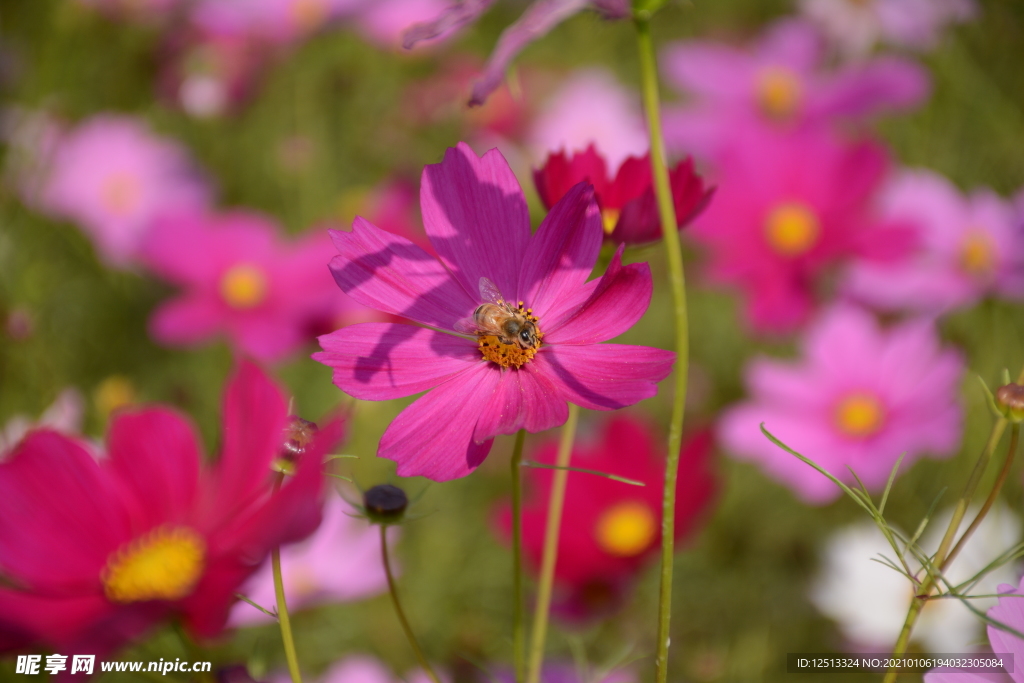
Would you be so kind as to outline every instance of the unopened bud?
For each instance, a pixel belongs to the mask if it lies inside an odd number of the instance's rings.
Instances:
[[[1012,383],[1003,386],[998,389],[995,394],[996,404],[1002,414],[1008,419],[1013,422],[1019,423],[1024,421],[1024,386]]]
[[[380,524],[394,524],[400,522],[408,505],[408,499],[406,493],[399,487],[388,484],[374,486],[364,493],[364,507],[366,515],[372,522]]]

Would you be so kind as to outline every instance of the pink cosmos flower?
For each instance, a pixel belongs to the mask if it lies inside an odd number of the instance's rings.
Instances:
[[[361,5],[364,0],[199,0],[191,12],[191,22],[205,33],[222,36],[243,36],[281,45],[293,43],[306,37]]]
[[[555,610],[570,621],[602,616],[619,606],[641,570],[660,552],[661,536],[660,527],[664,457],[660,441],[646,422],[627,415],[618,415],[604,421],[592,442],[578,444],[573,450],[572,465],[644,482],[641,488],[588,473],[569,474],[555,573]],[[685,442],[681,451],[677,495],[675,536],[678,541],[694,533],[712,500],[717,486],[709,465],[712,452],[710,431],[704,430]],[[527,496],[522,513],[524,555],[529,566],[536,571],[541,562],[553,471],[530,467],[526,471]],[[541,463],[554,464],[558,447],[557,441],[546,441],[531,459]],[[498,523],[507,540],[511,533],[512,513],[507,503],[500,509]]]
[[[907,310],[936,314],[971,305],[989,293],[1014,298],[1024,297],[1024,234],[1021,220],[1011,203],[1003,200],[990,190],[977,190],[966,197],[948,180],[936,173],[923,169],[904,171],[890,182],[880,200],[882,214],[889,219],[913,224],[918,230],[920,245],[907,259],[898,263],[854,263],[847,277],[846,291],[860,301],[885,310]]]
[[[800,11],[817,24],[847,58],[864,58],[878,42],[920,50],[932,49],[937,43],[942,31],[947,25],[968,21],[976,15],[977,6],[974,0],[799,0]]]
[[[887,109],[906,109],[922,102],[929,92],[929,78],[925,69],[908,60],[892,56],[881,57],[835,70],[826,68],[824,50],[817,32],[805,21],[787,19],[772,24],[752,47],[743,49],[712,41],[698,40],[680,42],[667,48],[663,64],[667,78],[695,99],[692,105],[670,108],[665,115],[666,142],[670,147],[711,157],[730,141],[733,130],[745,120],[752,118],[767,125],[788,129],[805,125],[818,125],[839,118],[859,118]]]
[[[802,358],[793,364],[761,357],[750,364],[745,372],[751,398],[723,413],[718,430],[724,448],[738,458],[759,463],[769,476],[786,485],[809,504],[825,504],[840,495],[840,490],[821,474],[771,443],[760,431],[761,423],[783,443],[814,461],[845,483],[854,483],[847,466],[852,467],[870,490],[883,487],[899,455],[905,454],[901,471],[926,453],[945,458],[957,452],[964,414],[957,397],[964,368],[963,358],[955,351],[942,349],[931,322],[913,320],[883,331],[866,311],[840,306],[826,312],[804,338]]]
[[[570,17],[588,8],[609,19],[622,19],[630,16],[631,6],[628,0],[535,0],[524,12],[519,19],[503,31],[480,79],[473,88],[470,105],[482,104],[501,83],[510,64],[522,49],[531,42],[545,35],[556,26]],[[403,44],[408,50],[421,42],[447,35],[456,30],[475,21],[493,4],[495,0],[459,0],[452,3],[442,12],[431,20],[413,25],[405,32]]]
[[[430,679],[424,671],[418,669],[408,672],[403,677],[394,673],[380,661],[370,656],[355,654],[346,657],[331,665],[322,676],[314,680],[318,683],[429,683]],[[271,683],[290,683],[292,679],[285,671],[271,678]],[[437,671],[443,683],[447,683],[449,679],[443,672]]]
[[[528,143],[536,160],[543,160],[549,154],[563,149],[570,150],[585,149],[593,143],[598,147],[610,167],[619,168],[629,156],[641,156],[647,153],[649,144],[638,95],[619,84],[611,73],[600,69],[588,69],[573,74],[543,106],[528,133]]]
[[[587,283],[600,249],[603,231],[592,188],[581,182],[554,207],[533,235],[520,184],[497,149],[479,158],[464,142],[446,152],[443,162],[424,168],[420,198],[425,230],[440,259],[358,217],[351,232],[331,231],[338,253],[330,267],[339,286],[356,301],[428,327],[369,323],[347,327],[319,338],[323,351],[312,357],[334,369],[334,383],[346,393],[366,401],[399,398],[430,390],[401,413],[384,432],[377,455],[397,461],[400,476],[421,475],[440,481],[467,475],[485,459],[494,436],[526,429],[534,433],[560,425],[567,419],[567,400],[590,409],[612,410],[655,395],[657,382],[669,374],[675,354],[660,349],[599,343],[623,333],[641,317],[649,304],[652,284],[647,264],[622,265],[618,253],[602,277]],[[479,306],[501,296],[503,316],[515,316],[521,329],[512,340],[508,331],[475,334],[471,322]]]
[[[386,578],[381,560],[379,531],[365,521],[351,516],[352,509],[339,496],[330,496],[325,504],[322,523],[315,533],[303,542],[281,548],[281,565],[289,610],[294,611],[319,604],[357,600],[387,590]],[[257,604],[272,610],[276,602],[271,564],[269,558],[248,581],[241,593]],[[229,623],[236,626],[269,623],[272,617],[243,602],[238,602],[232,611]],[[388,529],[389,543],[398,542],[398,527]]]
[[[223,214],[193,213],[166,214],[157,221],[142,250],[145,263],[155,274],[185,289],[181,295],[160,307],[150,320],[150,333],[159,343],[175,346],[200,344],[223,332],[241,352],[263,360],[278,360],[291,353],[323,331],[331,329],[341,322],[375,317],[336,290],[325,266],[333,251],[325,233],[312,233],[292,244],[282,241],[275,223],[255,213],[237,211]]]
[[[913,247],[915,236],[913,227],[880,220],[874,215],[874,197],[887,172],[888,162],[884,149],[872,142],[846,143],[822,129],[780,133],[753,124],[733,131],[734,141],[718,167],[716,198],[686,233],[710,252],[709,276],[716,282],[737,286],[746,297],[746,318],[755,331],[788,332],[803,323],[814,309],[820,279],[831,271],[849,260],[894,261],[903,257]]]
[[[432,19],[447,8],[449,3],[445,0],[364,0],[362,7],[353,18],[361,34],[379,45],[393,49],[401,46],[403,32],[412,25]]]
[[[236,593],[274,546],[303,538],[314,530],[320,521],[323,457],[340,437],[340,424],[327,425],[299,458],[294,473],[279,490],[272,490],[272,461],[282,453],[288,421],[284,396],[256,366],[243,362],[229,383],[224,406],[224,446],[216,466],[202,465],[198,440],[190,424],[175,411],[160,406],[120,413],[113,421],[107,439],[107,458],[97,461],[75,440],[51,431],[36,431],[27,436],[0,466],[0,568],[6,580],[0,591],[0,621],[37,644],[63,652],[110,653],[171,616],[179,616],[192,635],[210,639],[223,629]]]
[[[1013,673],[983,673],[953,670],[941,668],[934,669],[924,676],[924,683],[1024,683],[1024,669],[1021,665],[1024,660],[1024,639],[990,624],[987,628],[988,639],[993,653],[1009,653],[1013,659]],[[1020,596],[1024,596],[1024,578],[1017,588],[1008,584],[1000,584],[997,593],[1005,597],[1000,597],[997,604],[986,613],[988,617],[1019,632],[1024,632],[1024,602]]]
[[[154,136],[140,120],[125,116],[99,115],[81,124],[59,141],[39,199],[40,206],[52,214],[75,222],[90,235],[102,256],[110,263],[123,266],[135,258],[147,231],[156,217],[168,209],[182,210],[202,208],[208,203],[210,192],[190,162],[183,148],[174,143]]]

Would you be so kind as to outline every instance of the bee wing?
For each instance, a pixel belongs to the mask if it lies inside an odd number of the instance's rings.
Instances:
[[[479,290],[482,301],[497,304],[504,304],[505,302],[498,288],[492,281],[485,277],[481,277],[479,281]]]
[[[456,321],[453,327],[454,331],[464,334],[473,335],[477,334],[479,332],[488,332],[478,324],[473,316],[469,316]]]

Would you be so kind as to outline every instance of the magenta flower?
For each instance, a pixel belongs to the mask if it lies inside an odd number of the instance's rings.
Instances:
[[[0,567],[6,583],[0,590],[0,640],[25,640],[63,652],[93,653],[103,657],[170,617],[179,616],[192,635],[209,639],[222,631],[239,588],[275,546],[305,537],[320,523],[323,458],[340,437],[340,424],[327,425],[299,458],[293,476],[275,491],[271,463],[282,454],[288,422],[285,397],[256,366],[244,362],[228,385],[224,408],[224,447],[216,466],[203,465],[195,431],[181,415],[162,406],[121,413],[113,420],[107,439],[107,457],[97,461],[79,442],[51,431],[32,431],[0,466]]]
[[[905,452],[902,470],[926,453],[945,458],[957,452],[964,414],[957,397],[965,363],[959,353],[943,349],[929,321],[913,321],[882,331],[868,313],[848,306],[829,309],[804,338],[801,359],[793,364],[761,357],[746,368],[746,379],[751,398],[723,413],[718,430],[723,448],[738,458],[759,463],[769,476],[793,489],[800,498],[814,505],[829,502],[840,494],[840,490],[821,474],[771,443],[758,429],[761,423],[783,443],[810,458],[844,482],[854,483],[847,466],[851,466],[869,489],[882,487],[898,457]]]
[[[302,542],[282,548],[281,555],[282,572],[289,610],[294,611],[320,604],[358,600],[387,590],[386,578],[381,560],[379,531],[364,520],[351,516],[352,508],[335,495],[329,497],[324,507],[322,523],[314,534]],[[271,564],[268,558],[240,592],[258,605],[271,610],[276,603]],[[232,611],[229,623],[236,626],[270,623],[272,617],[243,602],[238,602]],[[398,528],[393,526],[388,532],[390,543],[398,541]]]
[[[855,263],[846,280],[846,291],[860,301],[885,310],[908,310],[934,314],[972,305],[990,293],[1018,299],[1024,295],[1024,236],[1019,215],[1012,205],[989,190],[977,190],[965,198],[948,179],[924,169],[904,172],[892,180],[881,199],[882,214],[892,220],[913,224],[918,230],[920,244],[908,259],[895,263]]]
[[[759,331],[787,332],[802,324],[814,310],[820,278],[848,260],[861,259],[876,261],[899,260],[914,246],[913,227],[879,220],[874,214],[873,198],[886,174],[889,162],[883,149],[872,142],[846,143],[819,129],[782,134],[753,124],[733,131],[733,142],[719,164],[716,198],[686,233],[710,252],[709,276],[717,282],[737,286],[746,297],[746,317],[752,327]]]
[[[169,209],[182,210],[203,208],[208,202],[209,189],[196,172],[183,149],[176,144],[154,136],[141,121],[124,116],[100,115],[85,122],[62,138],[53,154],[50,168],[39,198],[40,207],[54,215],[71,220],[89,234],[101,255],[112,264],[125,265],[135,258],[148,229],[159,214]]]
[[[401,47],[403,32],[413,24],[431,20],[446,9],[449,4],[446,0],[364,0],[363,6],[355,15],[353,19],[361,34],[379,45],[391,48]]]
[[[489,59],[482,76],[473,88],[470,104],[475,105],[482,104],[501,83],[510,64],[529,43],[544,36],[556,26],[570,17],[588,8],[596,11],[602,16],[609,19],[622,19],[631,15],[631,6],[629,0],[535,0],[524,12],[519,19],[503,31]],[[404,34],[403,45],[408,49],[423,41],[439,38],[476,21],[496,0],[459,0],[452,3],[432,20],[411,26]]]
[[[939,668],[931,671],[924,676],[924,683],[1024,683],[1024,669],[1021,665],[1024,660],[1024,640],[1013,634],[1000,629],[990,624],[987,628],[988,639],[993,653],[1009,653],[1012,657],[1012,673],[982,673]],[[1000,584],[997,593],[1005,597],[1000,597],[997,604],[986,613],[988,617],[1019,632],[1024,632],[1024,578],[1018,587],[1007,584]]]
[[[397,461],[399,476],[421,475],[440,481],[467,475],[485,459],[494,436],[526,429],[534,433],[560,425],[567,419],[567,401],[596,410],[613,410],[655,395],[657,382],[669,374],[675,354],[660,349],[599,343],[623,333],[641,317],[649,304],[653,284],[646,264],[623,265],[617,253],[602,278],[586,283],[600,250],[603,229],[591,186],[580,183],[554,207],[532,236],[527,208],[519,183],[497,149],[479,158],[464,142],[446,152],[443,162],[424,168],[420,197],[425,229],[439,259],[358,217],[351,232],[331,231],[339,255],[330,263],[337,285],[358,302],[429,327],[373,323],[350,326],[319,338],[324,351],[312,357],[334,369],[334,383],[348,394],[365,401],[398,398],[430,390],[401,413],[384,432],[377,455]],[[519,332],[472,327],[474,311],[490,301],[501,318],[514,317]]]
[[[835,70],[825,68],[825,53],[818,35],[808,22],[789,19],[772,24],[752,47],[744,49],[712,41],[696,40],[677,43],[666,50],[664,68],[667,78],[696,99],[692,105],[670,109],[665,116],[666,141],[671,147],[712,157],[729,142],[733,129],[745,119],[753,118],[768,125],[789,129],[805,125],[816,125],[836,119],[860,118],[885,109],[905,109],[921,103],[929,92],[929,79],[925,69],[908,60],[896,57],[881,57]]]
[[[207,34],[223,36],[243,36],[281,45],[290,44],[306,37],[363,4],[364,0],[199,0],[191,12],[192,22]]]
[[[150,333],[160,343],[174,346],[200,344],[222,332],[241,352],[265,360],[278,360],[340,323],[376,317],[336,290],[324,265],[333,252],[326,234],[312,233],[292,245],[283,241],[275,224],[258,214],[238,211],[224,214],[188,213],[166,214],[158,220],[142,250],[146,265],[159,276],[185,289],[181,295],[157,309],[150,321]]]

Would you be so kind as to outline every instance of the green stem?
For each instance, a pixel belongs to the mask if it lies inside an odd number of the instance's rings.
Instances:
[[[554,471],[550,495],[537,597],[532,631],[527,683],[539,683],[544,654],[549,611],[558,551],[558,543],[567,482],[569,471],[563,468],[569,466],[579,413],[579,407],[573,404],[569,404],[568,418],[562,430],[556,464],[561,468]]]
[[[380,528],[382,557],[390,595],[396,614],[417,658],[421,666],[433,683],[440,683],[440,679],[434,671],[425,656],[417,640],[407,619],[399,599],[395,582],[390,564],[386,534],[387,526],[382,524]]]
[[[689,353],[688,322],[684,270],[677,220],[672,197],[661,126],[657,68],[648,14],[638,14],[635,23],[637,31],[643,98],[650,140],[650,155],[655,189],[661,222],[663,239],[669,267],[669,279],[673,295],[676,342],[676,357],[674,392],[669,433],[662,511],[662,542],[656,668],[656,682],[663,683],[667,680],[673,577],[675,499],[687,383]]]
[[[513,545],[513,642],[516,683],[521,683],[525,676],[526,663],[525,644],[525,618],[523,602],[522,543],[522,521],[521,517],[522,499],[522,483],[521,464],[525,434],[525,430],[520,430],[516,435],[511,462],[512,488],[512,523]]]
[[[271,556],[273,579],[276,599],[277,613],[287,663],[292,683],[302,683],[301,673],[299,668],[297,654],[291,627],[284,589],[280,555],[280,547],[272,549]],[[284,473],[278,473],[273,485],[273,494],[277,493],[283,483]]]

